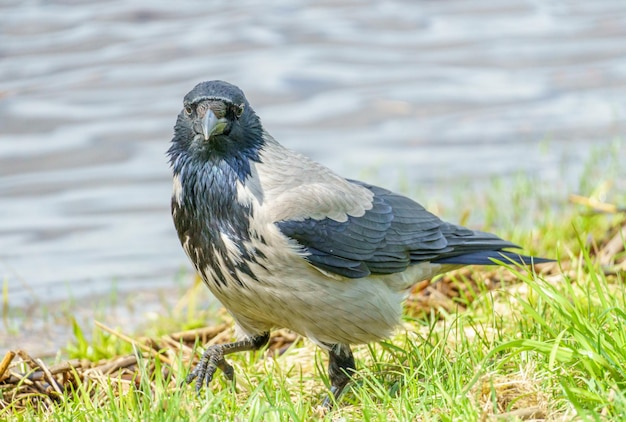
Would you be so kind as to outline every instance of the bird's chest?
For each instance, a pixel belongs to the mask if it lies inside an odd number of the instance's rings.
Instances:
[[[242,194],[236,190],[241,184],[228,174],[214,170],[201,176],[184,180],[179,177],[174,177],[174,190],[172,198],[172,215],[181,244],[198,272],[212,291],[243,287],[258,276],[258,269],[264,266],[260,263],[264,256],[257,248],[264,243],[263,235],[254,229],[254,204],[249,200],[242,200]]]

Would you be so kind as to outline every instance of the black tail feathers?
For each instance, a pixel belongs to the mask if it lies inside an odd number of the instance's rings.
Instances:
[[[471,265],[495,265],[494,259],[506,263],[516,263],[522,265],[531,265],[552,262],[555,260],[546,258],[521,255],[513,252],[498,250],[487,250],[485,251],[479,251],[443,258],[432,261],[433,263],[448,264]]]

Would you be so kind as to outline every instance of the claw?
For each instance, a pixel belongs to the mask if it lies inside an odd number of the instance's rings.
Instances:
[[[236,352],[248,350],[257,350],[265,345],[269,340],[269,331],[255,336],[232,343],[220,344],[212,345],[205,350],[200,360],[193,370],[186,377],[185,382],[189,384],[196,380],[195,390],[199,393],[203,386],[209,384],[212,380],[217,368],[221,369],[226,377],[230,381],[234,381],[234,368],[224,360],[224,355]]]
[[[322,404],[323,409],[328,410],[332,409],[333,405],[333,401],[331,399],[330,395],[326,395],[326,396],[323,401]]]
[[[233,381],[234,379],[234,368],[224,360],[223,359],[221,363],[219,363],[219,367],[222,371],[224,375],[229,381]]]
[[[213,378],[214,374],[218,367],[225,369],[225,375],[231,379],[234,371],[230,365],[225,362],[223,355],[223,350],[221,345],[213,345],[205,350],[199,362],[193,370],[188,375],[185,380],[188,385],[195,379],[196,381],[195,389],[198,394],[204,385],[209,385]]]
[[[339,388],[335,386],[331,386],[330,390],[330,394],[327,395],[324,399],[322,403],[322,407],[327,410],[331,410],[333,408],[334,404],[339,398],[343,390],[343,388]]]
[[[213,365],[209,364],[204,367],[201,372],[200,372],[196,382],[196,392],[199,393],[203,385],[208,386],[212,380],[217,367]]]

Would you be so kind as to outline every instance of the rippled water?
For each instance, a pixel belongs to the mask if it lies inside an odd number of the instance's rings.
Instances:
[[[238,2],[162,1],[4,1],[0,5],[0,277],[7,282],[12,303],[57,299],[110,290],[112,282],[125,289],[170,284],[180,268],[190,268],[176,238],[169,214],[170,183],[165,154],[183,95],[200,80],[220,78],[240,85],[272,134],[284,144],[308,154],[348,176],[361,177],[363,169],[379,168],[380,182],[393,187],[401,173],[413,184],[426,187],[525,172],[551,184],[575,179],[590,148],[622,135],[626,124],[626,2],[620,0],[590,1],[326,1]]]

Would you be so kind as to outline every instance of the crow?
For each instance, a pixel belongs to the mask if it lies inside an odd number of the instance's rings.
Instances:
[[[371,184],[343,178],[324,166],[281,145],[267,132],[242,91],[231,83],[215,80],[200,83],[185,95],[168,154],[173,176],[171,212],[179,240],[197,272],[212,293],[228,310],[236,324],[237,342],[209,346],[186,380],[189,384],[196,378],[196,391],[211,381],[218,367],[232,381],[235,370],[224,358],[227,354],[260,349],[269,342],[270,329],[284,327],[308,338],[329,354],[328,373],[332,388],[324,403],[328,407],[337,400],[356,370],[351,345],[380,341],[388,337],[401,319],[403,301],[415,283],[465,265],[491,265],[496,260],[507,260],[524,265],[549,261],[548,259],[524,256],[503,249],[520,247],[493,234],[473,230],[443,221],[409,198]]]

